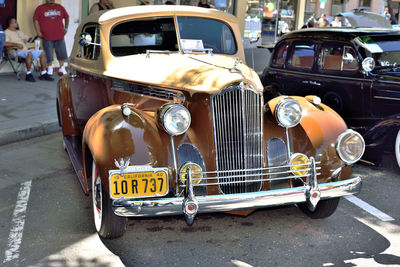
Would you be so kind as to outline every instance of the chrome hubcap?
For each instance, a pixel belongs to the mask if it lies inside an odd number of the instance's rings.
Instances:
[[[93,162],[92,173],[92,198],[93,206],[94,220],[95,226],[97,231],[99,231],[101,227],[102,215],[102,192],[101,181],[100,177],[97,172],[97,168],[96,167],[95,162]]]

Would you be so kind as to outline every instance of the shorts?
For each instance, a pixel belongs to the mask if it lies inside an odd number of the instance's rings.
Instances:
[[[53,48],[55,49],[56,55],[58,60],[66,60],[68,57],[66,49],[65,41],[63,40],[59,40],[51,41],[43,39],[42,38],[42,42],[45,53],[46,51],[47,61],[49,63],[53,61]]]
[[[0,62],[2,58],[2,53],[5,41],[5,35],[4,31],[0,30]]]
[[[44,51],[42,50],[25,50],[21,51],[18,51],[11,54],[11,57],[15,57],[17,56],[21,58],[26,58],[28,55],[28,53],[32,53],[33,59],[34,60],[38,60],[40,56],[40,54]]]

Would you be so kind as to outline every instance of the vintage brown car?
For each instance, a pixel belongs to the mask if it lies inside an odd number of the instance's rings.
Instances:
[[[296,204],[311,218],[325,218],[334,212],[341,196],[358,193],[361,187],[361,177],[351,177],[351,165],[359,160],[364,150],[364,142],[359,134],[349,129],[339,115],[314,96],[300,97],[281,96],[264,103],[262,85],[256,73],[244,64],[244,53],[237,20],[234,16],[211,9],[181,6],[139,6],[111,10],[90,15],[78,28],[69,64],[69,73],[61,78],[58,84],[57,107],[65,145],[85,194],[92,196],[95,227],[102,237],[111,238],[121,236],[126,228],[127,217],[160,216],[183,214],[189,226],[197,213],[241,211],[245,215],[255,209],[278,205]]]

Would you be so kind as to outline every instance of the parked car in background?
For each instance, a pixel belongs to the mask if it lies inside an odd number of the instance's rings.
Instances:
[[[392,28],[390,21],[383,16],[379,14],[367,11],[363,9],[356,9],[352,12],[342,12],[336,15],[341,19],[342,26],[346,27],[361,28],[370,28],[374,27],[379,28]]]
[[[275,46],[268,65],[262,75],[262,81],[265,88],[265,94],[268,100],[271,96],[284,95],[315,95],[320,97],[323,103],[328,105],[340,114],[351,128],[358,130],[363,134],[367,147],[365,159],[379,163],[383,151],[394,152],[400,167],[400,69],[398,65],[400,61],[400,32],[391,29],[343,28],[318,28],[316,29],[304,29],[287,34],[281,38]]]
[[[311,218],[325,218],[335,211],[341,196],[357,193],[361,187],[361,178],[351,176],[351,166],[363,155],[364,143],[361,135],[347,128],[345,122],[332,110],[320,102],[318,97],[278,97],[264,102],[262,84],[257,74],[243,63],[244,55],[238,22],[234,16],[212,9],[182,6],[136,6],[95,13],[87,17],[78,27],[69,65],[69,73],[59,80],[57,94],[57,109],[65,145],[85,194],[91,194],[95,227],[101,237],[110,238],[121,236],[126,228],[127,217],[150,217],[182,214],[190,226],[197,213],[240,211],[246,215],[254,209],[277,205],[296,204]]]

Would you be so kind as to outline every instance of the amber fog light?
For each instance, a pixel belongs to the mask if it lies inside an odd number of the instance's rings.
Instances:
[[[336,147],[337,152],[339,156],[345,163],[349,165],[354,163],[358,161],[362,156],[364,152],[365,148],[365,143],[363,137],[358,133],[352,130],[347,130],[339,136]]]
[[[185,184],[187,176],[187,171],[189,167],[192,173],[192,178],[193,184],[198,184],[200,183],[202,178],[203,178],[202,171],[202,169],[198,164],[194,163],[186,163],[181,167],[179,176],[182,183]]]
[[[309,158],[305,155],[304,154],[296,153],[297,154],[293,154],[290,159],[290,164],[291,164],[290,168],[292,172],[295,176],[303,176],[308,174],[309,170],[310,162]]]
[[[164,128],[169,134],[174,136],[183,134],[187,131],[190,126],[191,122],[191,116],[188,110],[183,105],[177,104],[172,104],[164,107],[161,112],[160,119],[161,123]]]

